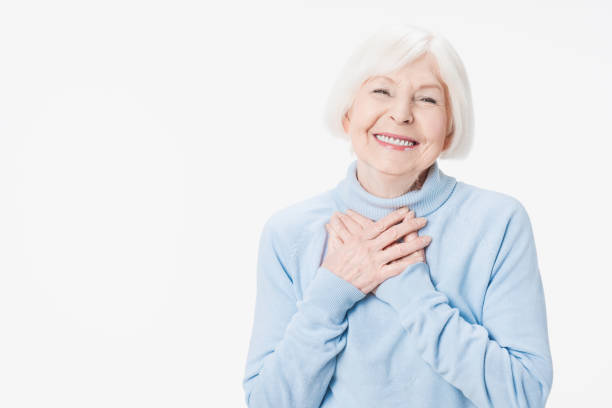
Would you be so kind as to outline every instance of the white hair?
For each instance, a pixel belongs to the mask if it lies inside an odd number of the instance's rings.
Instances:
[[[383,26],[356,49],[345,64],[330,92],[325,109],[323,118],[325,125],[334,136],[350,141],[350,136],[343,130],[342,119],[351,106],[357,92],[365,80],[376,75],[383,75],[401,67],[427,52],[431,53],[436,59],[439,69],[439,73],[448,90],[450,101],[452,136],[451,145],[439,155],[443,159],[461,159],[466,157],[472,146],[474,122],[474,116],[470,86],[463,62],[451,44],[441,34],[408,24],[392,24]]]

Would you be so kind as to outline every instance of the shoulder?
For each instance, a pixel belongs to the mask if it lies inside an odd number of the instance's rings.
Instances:
[[[327,220],[336,208],[332,190],[328,190],[287,206],[274,212],[265,223],[264,230],[269,232],[278,240],[287,244],[294,252],[301,241],[301,237],[309,233],[314,231],[319,227],[322,220]]]
[[[525,207],[519,199],[509,194],[489,189],[484,188],[460,181],[461,182],[457,182],[456,193],[458,213],[463,214],[469,218],[469,221],[475,221],[474,218],[487,219],[494,219],[506,223],[512,219],[524,221],[528,221],[528,215]]]
[[[487,246],[498,258],[511,249],[521,252],[527,247],[535,245],[532,226],[527,210],[520,200],[509,194],[468,184],[460,181],[457,186],[456,210],[455,215],[462,223],[464,228],[471,231],[479,237],[480,243]]]

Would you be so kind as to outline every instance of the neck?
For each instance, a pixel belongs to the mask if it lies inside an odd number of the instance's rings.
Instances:
[[[384,189],[377,188],[376,184],[384,182],[385,178],[367,178],[367,166],[357,178],[358,159],[348,165],[346,176],[334,190],[338,210],[344,212],[351,209],[372,220],[376,221],[400,207],[405,206],[415,211],[417,217],[426,216],[440,207],[450,196],[457,182],[455,178],[445,174],[439,169],[437,160],[426,171],[410,179],[402,178],[400,183],[396,175],[392,178],[396,183],[386,184]],[[365,173],[366,177],[360,177]],[[384,177],[390,177],[386,173]]]
[[[407,192],[421,189],[427,177],[430,166],[419,174],[410,174],[394,175],[382,172],[370,166],[365,162],[358,160],[356,167],[356,176],[361,186],[369,193],[377,197],[384,198],[393,198],[401,196]]]

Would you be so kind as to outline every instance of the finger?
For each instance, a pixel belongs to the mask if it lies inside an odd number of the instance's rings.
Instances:
[[[340,212],[338,215],[351,234],[356,234],[362,231],[363,229],[361,225],[354,220],[349,216]]]
[[[416,239],[390,247],[383,251],[379,252],[380,260],[380,264],[386,264],[392,261],[406,256],[427,246],[431,241],[431,236],[421,236]]]
[[[386,250],[395,246],[399,245],[402,242],[394,242],[392,243],[387,246],[382,249],[385,250]]]
[[[332,231],[330,235],[329,236],[328,244],[330,248],[331,251],[334,251],[341,247],[343,244],[338,236]]]
[[[389,228],[391,226],[403,220],[407,213],[407,208],[404,207],[392,212],[370,226],[368,228],[366,234],[366,239],[374,239]]]
[[[388,263],[387,265],[392,265],[403,262],[405,260],[414,260],[415,262],[420,261],[422,260],[424,263],[425,257],[425,250],[426,249],[422,248],[409,254],[405,256],[394,260]]]
[[[404,235],[400,241],[402,242],[406,242],[417,237],[418,235],[417,231],[412,231],[414,232],[411,232],[406,235]],[[415,213],[412,209],[408,214],[405,219],[411,219],[415,218]]]
[[[337,233],[333,232],[332,234],[332,238],[338,247],[339,246],[344,244],[344,242]]]
[[[424,250],[419,250],[409,255],[385,265],[381,268],[382,276],[384,280],[397,275],[401,273],[410,265],[420,262],[425,262]]]
[[[337,232],[335,230],[332,224],[327,223],[329,224],[326,224],[326,228],[329,234],[329,239],[332,240],[338,241],[343,243]]]
[[[336,232],[330,224],[329,223],[325,225],[325,227],[328,233],[329,239],[331,242],[332,240],[336,241],[340,240],[340,239]]]
[[[391,246],[397,243],[400,243],[408,241],[407,237],[411,234],[406,235],[406,234],[402,235],[400,232],[398,235],[400,238],[396,240],[389,244],[384,245],[382,249],[386,249]],[[394,227],[398,227],[400,225],[409,221],[415,217],[415,213],[411,210],[404,218],[401,223],[395,225]]]
[[[409,241],[417,238],[418,237],[418,233],[417,231],[413,231],[403,237],[403,242],[409,242]]]
[[[356,222],[360,224],[363,229],[367,228],[374,223],[374,221],[364,216],[353,210],[349,209],[346,212],[348,216],[349,216]]]
[[[349,231],[343,222],[340,218],[338,212],[334,212],[334,213],[330,219],[330,224],[333,228],[336,233],[343,242],[347,242],[353,234],[349,232]]]
[[[333,250],[337,249],[339,247],[343,244],[340,240],[336,233],[332,230],[328,223],[325,227],[328,232],[328,246]]]
[[[421,217],[417,218],[406,218],[401,223],[391,227],[373,240],[375,249],[379,250],[396,241],[410,233],[415,232],[426,224],[427,220]]]
[[[414,211],[411,211],[405,219],[403,223],[393,227],[398,228],[399,232],[399,236],[402,237],[399,241],[407,242],[418,237],[418,230],[424,227],[427,223],[427,219],[423,217],[415,218]]]

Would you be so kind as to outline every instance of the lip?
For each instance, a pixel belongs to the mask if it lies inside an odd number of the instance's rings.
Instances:
[[[386,133],[381,133],[383,132],[379,133],[372,133],[372,136],[377,143],[388,149],[403,151],[407,151],[416,149],[419,145],[420,144],[412,139],[411,139],[404,137],[391,136],[394,134]],[[404,140],[412,141],[416,143],[415,145],[411,146],[401,146],[388,143],[385,142],[375,137],[374,134],[377,134],[389,136]]]
[[[418,143],[418,141],[408,137],[400,135],[387,132],[374,132],[373,135],[375,134],[382,135],[395,138],[397,139],[404,140],[416,143]]]

